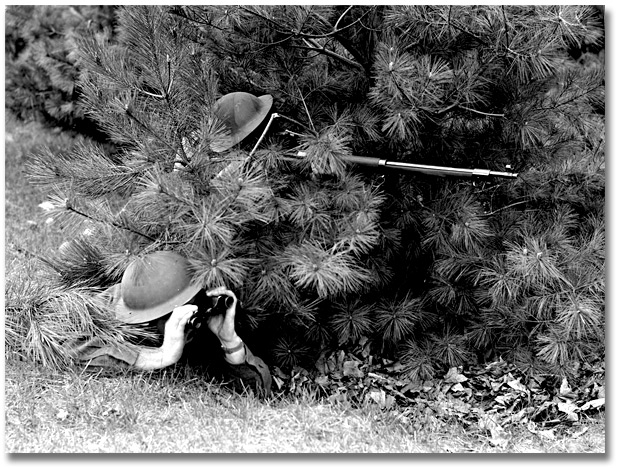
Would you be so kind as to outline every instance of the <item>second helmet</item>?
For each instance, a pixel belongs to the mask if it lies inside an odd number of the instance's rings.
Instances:
[[[218,118],[223,121],[230,132],[229,136],[212,142],[210,146],[211,150],[215,152],[222,152],[232,147],[240,142],[259,126],[269,112],[273,103],[273,99],[271,95],[265,95],[258,97],[246,92],[233,92],[221,97],[215,104],[215,113]]]

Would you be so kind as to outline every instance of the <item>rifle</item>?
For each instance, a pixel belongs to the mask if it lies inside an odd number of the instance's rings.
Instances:
[[[513,178],[518,177],[518,173],[502,172],[485,169],[473,169],[426,165],[401,162],[395,161],[391,161],[374,157],[350,156],[345,155],[341,158],[350,163],[372,167],[395,169],[410,172],[416,172],[428,175],[444,177],[446,176],[467,177],[490,177]]]
[[[517,178],[519,174],[517,173],[494,171],[486,169],[473,169],[426,165],[409,163],[394,161],[373,157],[369,157],[349,155],[345,155],[340,157],[346,162],[374,168],[385,168],[420,173],[428,175],[444,177],[446,176],[465,177],[489,177],[512,178]],[[296,156],[301,157],[305,156],[305,152],[298,152]]]
[[[379,168],[397,169],[409,172],[415,172],[435,176],[446,177],[444,176],[467,177],[484,177],[517,178],[519,174],[515,173],[495,171],[484,169],[476,169],[458,168],[439,166],[417,164],[394,161],[390,161],[374,157],[368,157],[349,155],[344,155],[340,157],[347,162],[364,166]],[[281,114],[273,113],[265,129],[247,159],[251,159],[252,156],[257,149],[275,118],[282,117],[292,122],[305,128],[308,128],[299,122],[291,118]],[[296,155],[299,159],[307,154],[304,151],[299,151]],[[288,130],[284,132],[294,135],[296,134]]]

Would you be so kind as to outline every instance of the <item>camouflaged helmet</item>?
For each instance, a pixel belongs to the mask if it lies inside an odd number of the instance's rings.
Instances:
[[[273,99],[271,95],[266,95],[258,97],[246,92],[233,92],[222,97],[215,103],[215,113],[218,118],[223,121],[230,132],[230,135],[212,142],[210,148],[215,152],[222,152],[232,147],[240,142],[259,126],[269,112],[273,103]]]
[[[145,323],[159,318],[171,312],[175,308],[185,304],[199,292],[202,286],[192,282],[188,262],[185,257],[177,253],[169,251],[159,251],[147,255],[132,262],[124,273],[120,283],[107,290],[105,295],[119,320],[127,324]]]

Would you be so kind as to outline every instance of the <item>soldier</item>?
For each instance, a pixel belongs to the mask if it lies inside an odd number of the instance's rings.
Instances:
[[[268,368],[261,359],[253,355],[235,330],[235,319],[237,299],[234,293],[225,287],[220,287],[206,291],[202,286],[191,281],[188,262],[181,254],[159,250],[133,262],[124,273],[121,282],[103,292],[102,296],[119,321],[129,324],[140,324],[152,328],[156,337],[155,342],[124,345],[105,343],[97,337],[68,343],[69,351],[75,361],[92,368],[128,368],[140,370],[155,370],[183,362],[203,368],[211,375],[227,378],[264,396],[270,395],[272,380]],[[198,314],[204,314],[208,331],[190,326]],[[219,310],[214,311],[214,298],[219,298],[226,305]],[[219,350],[213,346],[214,337],[219,345]]]

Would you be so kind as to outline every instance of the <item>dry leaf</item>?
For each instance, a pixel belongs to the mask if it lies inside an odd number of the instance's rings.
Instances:
[[[395,403],[395,399],[391,395],[387,395],[385,391],[381,390],[372,390],[367,394],[367,398],[371,400],[382,408],[388,408],[392,407]]]
[[[495,446],[504,447],[508,444],[508,440],[507,435],[505,431],[491,416],[484,414],[479,420],[478,424],[481,429],[489,431],[491,436],[490,443]]]
[[[605,405],[605,398],[603,397],[604,398],[600,398],[593,400],[587,402],[579,408],[581,411],[585,411],[589,409],[596,408],[598,408],[604,405]]]
[[[510,387],[514,389],[522,392],[527,394],[529,393],[529,389],[517,379],[518,380],[512,380],[508,382],[507,382]]]
[[[566,377],[564,377],[561,384],[560,389],[560,395],[566,397],[574,398],[576,395],[568,384]]]
[[[467,377],[460,373],[456,367],[453,367],[449,369],[447,373],[444,377],[444,381],[447,383],[453,383],[451,384],[461,383],[467,381],[468,379]]]
[[[555,440],[555,436],[554,431],[553,429],[547,429],[549,430],[545,430],[537,431],[536,433],[541,436],[549,440]]]
[[[451,391],[456,392],[460,392],[464,391],[464,388],[461,383],[456,383],[451,387]]]
[[[576,421],[578,420],[578,416],[575,412],[578,408],[576,405],[571,402],[559,402],[558,405],[558,410],[566,414],[568,420],[572,421]]]
[[[365,376],[364,372],[359,369],[360,362],[356,361],[345,361],[343,364],[343,375],[349,377],[354,377],[361,378]]]
[[[329,380],[328,376],[324,375],[320,375],[315,378],[314,382],[322,386],[328,385],[329,381]]]

